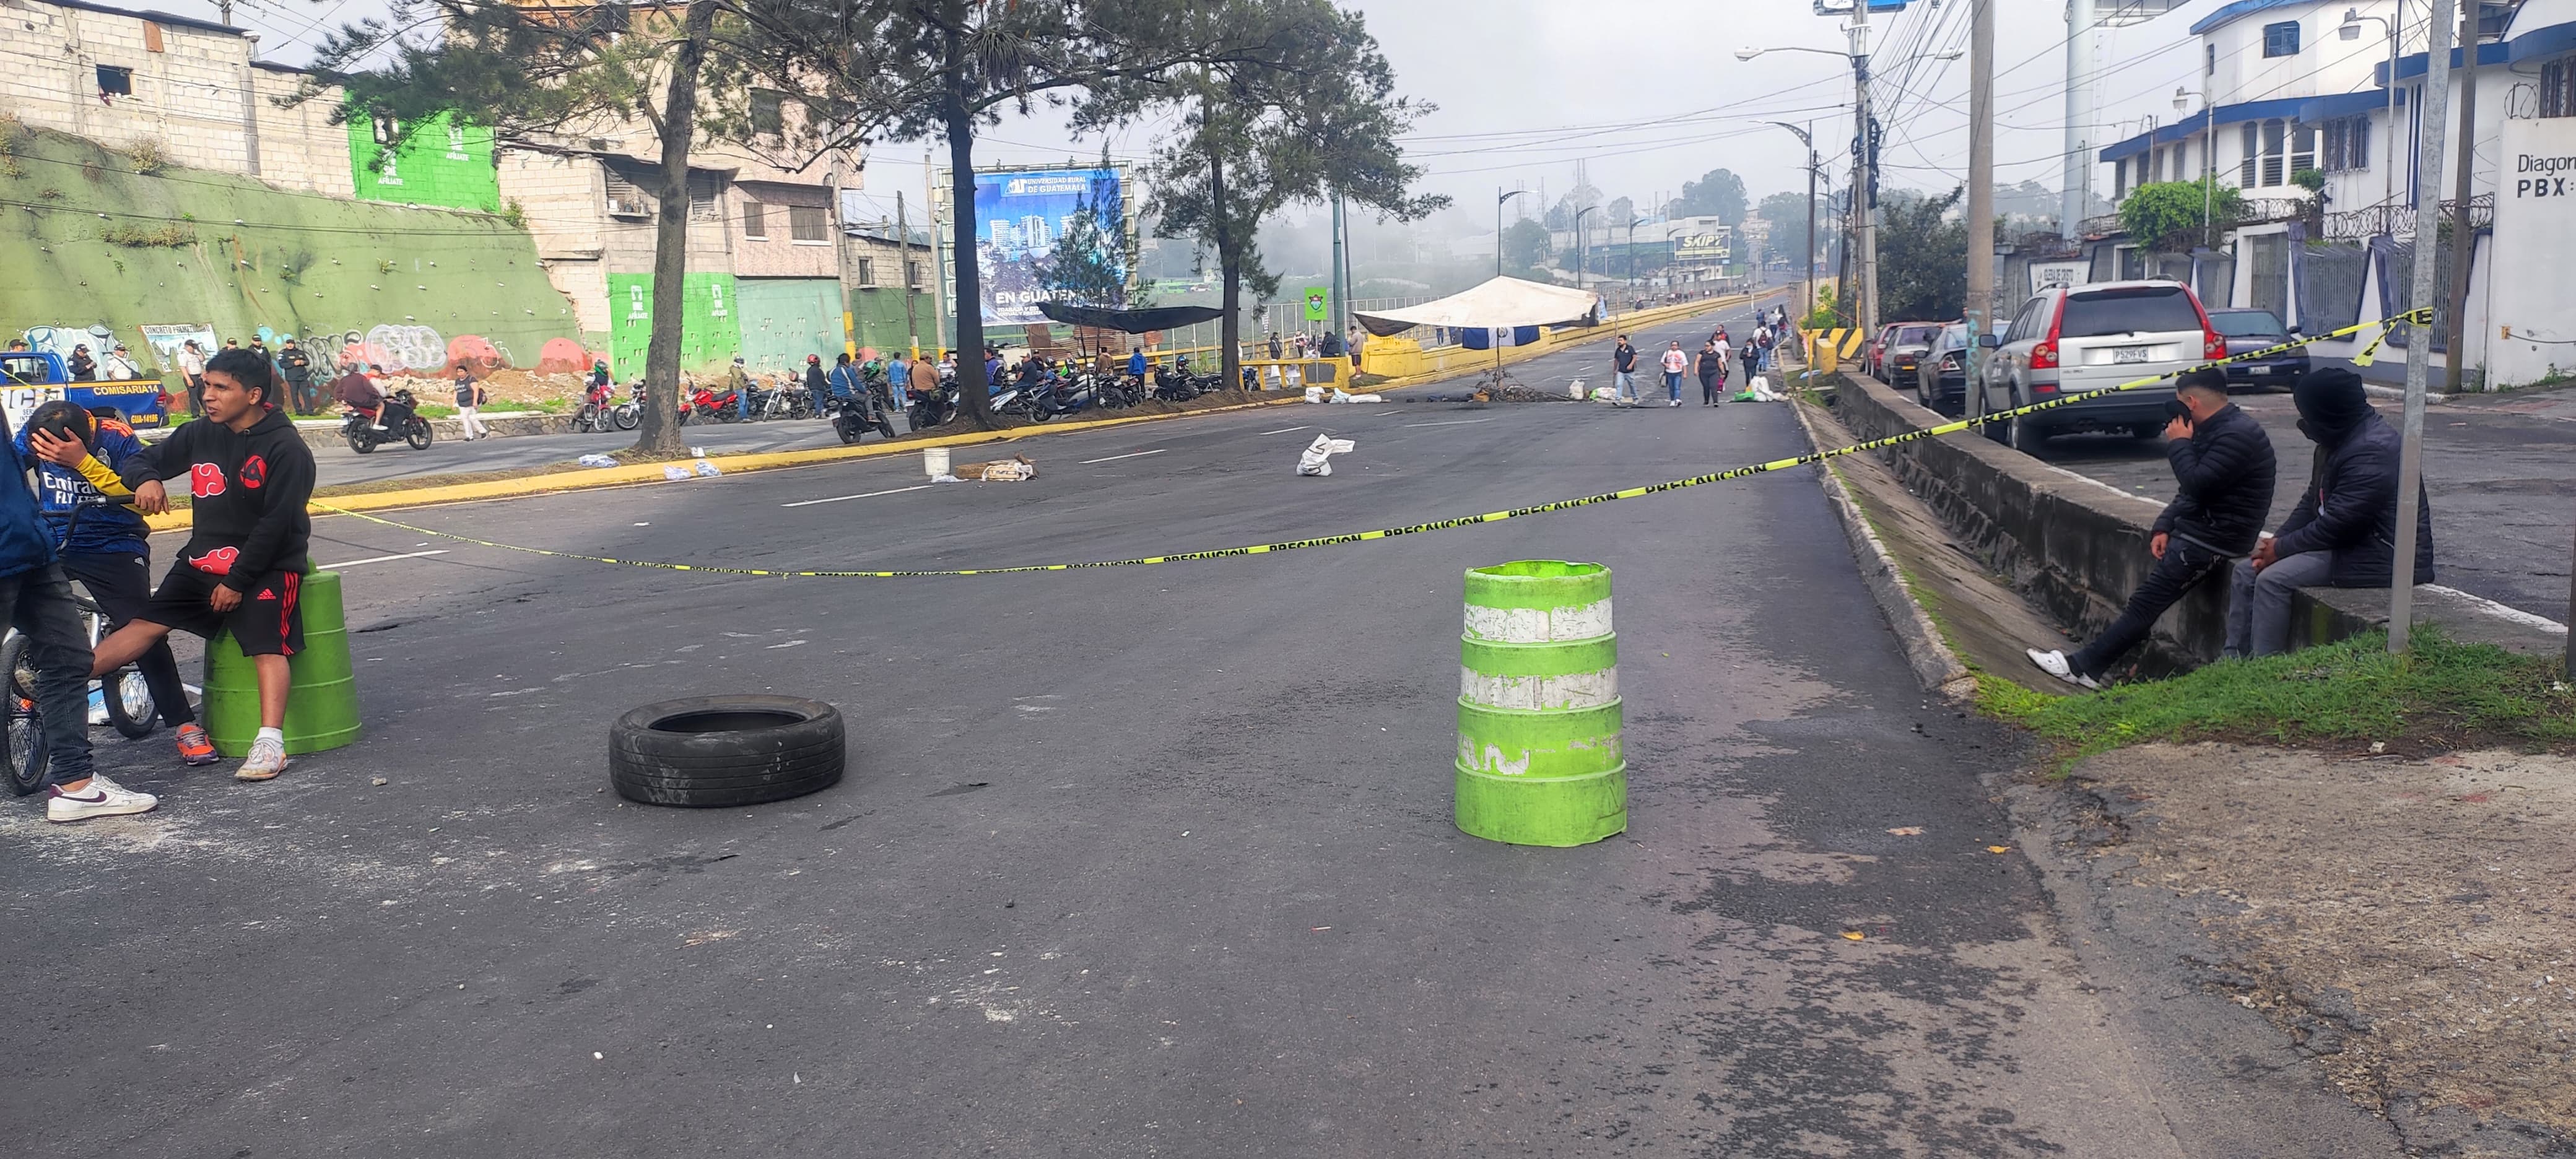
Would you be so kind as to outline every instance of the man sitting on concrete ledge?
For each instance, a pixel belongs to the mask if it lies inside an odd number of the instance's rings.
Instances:
[[[2175,497],[2154,523],[2148,550],[2157,560],[2122,612],[2098,637],[2070,657],[2057,650],[2027,649],[2027,654],[2039,668],[2069,683],[2093,689],[2112,664],[2145,638],[2165,611],[2225,565],[2254,549],[2272,502],[2276,483],[2276,454],[2262,426],[2229,401],[2223,370],[2204,368],[2182,374],[2175,383],[2179,410],[2166,427],[2168,457],[2178,485]]]
[[[2265,539],[2235,572],[2224,653],[2230,658],[2279,654],[2288,650],[2291,596],[2298,587],[2384,588],[2392,583],[2402,436],[2370,407],[2362,380],[2350,370],[2330,366],[2304,375],[2294,387],[2300,429],[2315,445],[2311,478],[2299,503],[2274,537]],[[2434,552],[2429,502],[2420,480],[2412,583],[2423,584],[2434,581]]]

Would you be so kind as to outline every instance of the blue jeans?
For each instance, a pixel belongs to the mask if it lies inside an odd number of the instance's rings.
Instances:
[[[29,658],[36,671],[34,695],[49,756],[48,784],[84,780],[91,775],[91,750],[88,735],[88,689],[92,652],[66,575],[58,564],[49,564],[0,578],[0,604],[7,606],[9,624],[26,638]]]
[[[1673,401],[1678,402],[1681,395],[1681,384],[1683,376],[1681,372],[1666,371],[1664,376],[1669,398]]]
[[[1633,376],[1631,372],[1619,371],[1614,373],[1614,382],[1615,392],[1618,398],[1631,400],[1635,399]]]

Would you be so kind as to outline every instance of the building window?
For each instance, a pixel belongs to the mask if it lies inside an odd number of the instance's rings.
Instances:
[[[96,81],[101,98],[132,95],[132,70],[125,67],[100,65],[95,68]]]
[[[691,173],[688,179],[689,221],[714,223],[722,220],[721,200],[722,181],[713,173]]]
[[[2318,126],[2302,123],[2291,126],[2291,152],[2289,170],[2291,174],[2318,167]]]
[[[2328,121],[2321,127],[2323,142],[2322,170],[2334,172],[2365,169],[2369,166],[2368,145],[2371,136],[2369,120],[2365,115]]]
[[[2205,75],[2215,77],[2218,56],[2214,42],[2205,43]]]
[[[2260,149],[2260,126],[2254,122],[2246,122],[2241,127],[2240,161],[2239,184],[2241,189],[2255,188],[2257,184]]]
[[[2125,199],[2131,167],[2128,160],[2124,159],[2114,165],[2114,178],[2115,182],[2113,202],[2117,203]]]
[[[921,285],[920,263],[916,261],[905,261],[905,281],[908,289],[918,290]]]
[[[765,212],[766,207],[763,203],[746,198],[743,204],[742,219],[742,230],[745,238],[767,240]]]
[[[829,241],[824,208],[820,206],[790,206],[788,210],[792,240],[799,242],[824,242]]]
[[[2288,121],[2275,119],[2263,123],[2263,152],[2261,176],[2264,187],[2276,187],[2285,183],[2287,175],[2284,170],[2285,148],[2289,131]]]
[[[640,218],[650,216],[652,210],[641,190],[631,180],[610,171],[605,177],[605,191],[608,214],[613,217]]]
[[[397,119],[388,115],[378,114],[372,117],[372,133],[374,141],[379,145],[391,146],[400,136],[400,126]]]
[[[2301,50],[2300,24],[2294,20],[2264,25],[2264,56],[2269,59],[2297,55]]]
[[[750,110],[752,127],[755,133],[772,135],[783,134],[783,94],[775,91],[762,90],[753,92],[750,99]]]
[[[860,286],[872,288],[877,285],[875,277],[873,260],[869,258],[859,258],[856,262],[856,280]]]
[[[2542,66],[2539,99],[2539,117],[2554,118],[2576,116],[2576,57],[2564,57],[2546,63]]]

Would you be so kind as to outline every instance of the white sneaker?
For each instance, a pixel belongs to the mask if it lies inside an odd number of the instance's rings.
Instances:
[[[282,773],[289,763],[281,741],[263,737],[254,739],[244,762],[236,772],[236,779],[243,781],[264,781],[273,779]]]
[[[85,789],[77,793],[67,792],[58,785],[49,788],[47,807],[48,821],[58,823],[77,821],[93,817],[138,814],[154,809],[158,802],[154,795],[124,789],[103,775],[92,774]]]
[[[2058,650],[2043,651],[2035,648],[2026,650],[2026,654],[2038,668],[2063,681],[2090,690],[2099,690],[2101,686],[2095,679],[2075,672],[2062,652]]]

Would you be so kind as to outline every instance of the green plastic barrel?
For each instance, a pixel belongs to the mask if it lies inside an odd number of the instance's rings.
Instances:
[[[1564,847],[1597,842],[1626,829],[1626,769],[1621,742],[1623,715],[1617,680],[1617,641],[1612,628],[1611,569],[1599,564],[1534,559],[1465,572],[1465,631],[1462,635],[1455,815],[1459,829],[1477,837],[1513,844]]]
[[[289,755],[330,750],[353,743],[360,735],[359,713],[338,572],[314,572],[303,577],[299,591],[304,649],[289,660],[292,675],[287,713],[282,726]],[[245,757],[260,725],[255,669],[228,632],[220,632],[206,645],[201,717],[217,751],[228,757]]]

